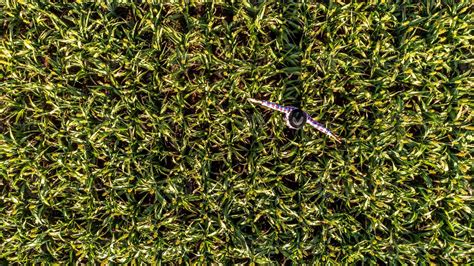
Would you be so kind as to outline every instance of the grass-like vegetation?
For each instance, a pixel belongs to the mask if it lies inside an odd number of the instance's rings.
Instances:
[[[79,3],[55,4],[38,1],[1,0],[0,13],[0,262],[171,262],[330,262],[473,263],[474,252],[472,171],[473,163],[473,73],[473,4],[469,1],[385,1],[345,4],[332,3],[298,4],[272,2],[252,3],[238,1],[226,4],[131,4]],[[248,103],[249,97],[300,107],[344,139],[340,145],[310,127],[295,132],[286,126],[282,115]]]

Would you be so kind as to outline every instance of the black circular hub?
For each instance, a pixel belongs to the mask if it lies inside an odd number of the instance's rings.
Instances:
[[[289,113],[288,118],[288,122],[290,126],[297,129],[303,127],[303,126],[306,122],[307,117],[306,116],[305,112],[301,111],[303,110],[296,109],[294,109]]]

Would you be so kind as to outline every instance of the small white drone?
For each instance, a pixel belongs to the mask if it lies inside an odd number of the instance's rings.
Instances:
[[[306,122],[321,132],[327,135],[332,138],[337,142],[340,143],[341,139],[315,120],[307,113],[295,107],[291,106],[286,107],[275,103],[262,100],[258,100],[251,98],[247,99],[253,103],[259,104],[265,107],[281,112],[285,114],[285,119],[288,126],[293,129],[299,129],[303,127]]]

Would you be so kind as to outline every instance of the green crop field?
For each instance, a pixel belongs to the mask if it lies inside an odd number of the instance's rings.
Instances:
[[[473,174],[474,157],[473,82],[474,4],[470,1],[375,1],[368,3],[261,1],[228,1],[220,3],[120,3],[116,2],[0,0],[0,263],[135,263],[272,263],[457,264],[474,263]],[[284,115],[248,102],[248,97],[301,108],[341,138],[341,144],[307,125],[298,131],[286,126]]]

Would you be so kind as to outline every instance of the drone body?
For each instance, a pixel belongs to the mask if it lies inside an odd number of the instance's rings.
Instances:
[[[286,114],[285,118],[288,126],[291,128],[296,129],[302,128],[307,121],[307,114],[303,111],[299,109],[295,108],[290,111],[290,112]]]
[[[340,138],[334,134],[332,132],[316,121],[307,113],[295,107],[289,106],[287,107],[279,105],[275,103],[262,100],[258,100],[250,98],[249,99],[250,102],[259,104],[265,107],[281,112],[285,114],[285,119],[288,126],[293,129],[298,129],[303,127],[306,122],[321,132],[336,140],[336,141],[340,143]]]

